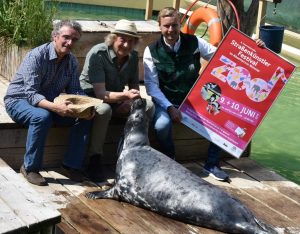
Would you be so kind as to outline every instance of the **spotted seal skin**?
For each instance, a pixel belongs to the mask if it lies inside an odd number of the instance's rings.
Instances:
[[[239,201],[214,185],[210,184],[181,165],[158,151],[149,146],[148,131],[148,123],[145,111],[145,100],[141,99],[137,99],[133,103],[130,115],[124,129],[124,141],[120,153],[116,168],[116,175],[115,184],[111,189],[104,191],[87,192],[86,197],[92,199],[106,198],[125,201],[129,203],[184,222],[228,233],[235,233],[250,234],[258,233],[262,234],[273,233],[278,233],[273,227],[269,226],[256,218],[248,208]]]

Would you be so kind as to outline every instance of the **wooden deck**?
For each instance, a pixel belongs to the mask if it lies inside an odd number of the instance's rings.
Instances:
[[[105,188],[102,184],[96,184],[89,181],[79,184],[71,181],[60,174],[56,166],[60,164],[66,144],[67,134],[66,128],[62,129],[57,128],[51,131],[47,142],[45,155],[43,176],[48,180],[50,186],[40,187],[27,183],[23,177],[19,175],[21,182],[32,187],[46,203],[55,208],[61,213],[61,221],[56,227],[57,233],[120,233],[124,234],[141,233],[178,233],[182,234],[189,233],[221,233],[216,231],[194,226],[170,219],[149,211],[125,203],[112,200],[88,200],[83,196],[87,191]],[[261,219],[279,228],[284,233],[300,233],[300,187],[273,172],[261,167],[249,158],[234,159],[230,157],[223,157],[222,165],[226,172],[231,176],[232,183],[219,182],[205,176],[202,172],[203,161],[206,157],[208,142],[183,126],[177,126],[174,132],[175,142],[180,162],[186,167],[202,178],[222,188],[242,201]],[[7,115],[1,99],[0,108],[0,156],[9,166],[18,171],[22,161],[27,130],[14,123]],[[112,182],[114,177],[114,164],[116,157],[112,154],[116,148],[119,132],[122,128],[123,124],[113,124],[110,129],[105,146],[107,156],[111,158],[110,164],[104,165],[103,169],[107,177],[108,181]],[[0,97],[4,95],[7,86],[6,82],[0,82]],[[0,221],[5,219],[1,208],[0,213]],[[10,196],[5,191],[1,196]],[[49,167],[54,164],[54,168]],[[13,205],[13,200],[9,200]]]
[[[61,214],[45,200],[44,201],[43,197],[29,185],[25,179],[21,177],[14,171],[0,158],[0,233],[50,233],[48,234],[54,233],[55,225],[61,221]]]
[[[62,221],[57,226],[56,233],[120,233],[124,234],[143,233],[155,233],[160,234],[168,233],[172,234],[177,233],[183,234],[200,233],[210,234],[219,232],[187,224],[167,218],[152,212],[131,205],[126,203],[112,200],[90,200],[85,198],[84,195],[87,191],[91,191],[108,187],[101,184],[97,184],[87,181],[81,184],[75,183],[60,174],[58,169],[47,169],[42,172],[43,176],[47,178],[50,186],[44,187],[40,187],[31,185],[49,204],[58,209],[62,216]],[[219,182],[205,176],[202,172],[202,161],[192,161],[183,163],[183,165],[205,180],[222,188],[239,199],[249,207],[255,214],[259,218],[276,227],[283,233],[300,233],[300,187],[275,173],[260,166],[247,157],[240,159],[231,159],[222,162],[222,166],[232,179],[231,183]],[[107,166],[105,169],[108,181],[112,182],[114,175],[114,167]]]
[[[183,233],[221,233],[215,231],[179,222],[139,208],[126,203],[112,200],[89,200],[84,197],[85,192],[92,190],[101,189],[103,184],[97,184],[87,181],[81,184],[77,184],[62,176],[57,168],[50,168],[51,165],[60,165],[66,142],[67,134],[66,129],[54,129],[50,134],[46,148],[43,175],[49,181],[49,186],[43,187],[34,186],[26,182],[20,174],[20,179],[38,192],[45,202],[57,209],[61,213],[62,221],[58,224],[56,229],[57,233],[134,233]],[[273,172],[258,165],[249,158],[234,159],[230,157],[224,157],[222,163],[226,171],[230,176],[232,181],[230,184],[213,180],[202,173],[202,161],[205,157],[208,144],[206,140],[186,128],[178,127],[174,132],[176,145],[180,162],[199,176],[232,194],[241,200],[261,219],[279,228],[284,233],[300,233],[300,187]],[[22,128],[11,121],[5,112],[3,103],[0,102],[0,138],[0,155],[13,169],[18,170],[22,162],[26,133],[26,129]],[[123,126],[113,124],[109,132],[106,144],[106,152],[112,152],[116,147],[118,132]],[[111,163],[103,167],[107,176],[108,181],[113,181],[114,175],[114,167]],[[4,96],[6,84],[0,82],[0,96]],[[116,158],[111,154],[106,155],[112,158],[115,163]],[[2,208],[0,214],[0,220],[4,217]]]

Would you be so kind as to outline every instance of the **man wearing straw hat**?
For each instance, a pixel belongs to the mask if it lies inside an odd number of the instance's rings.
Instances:
[[[108,126],[112,116],[117,117],[126,117],[128,116],[132,100],[140,97],[139,85],[138,54],[134,49],[138,42],[140,37],[137,32],[135,23],[127,20],[122,19],[117,22],[110,34],[106,36],[104,43],[97,44],[88,52],[80,79],[81,86],[89,96],[98,98],[103,100],[104,103],[95,108],[96,112],[91,133],[90,144],[88,152],[90,158],[87,171],[91,179],[97,181],[101,180],[100,159],[103,154],[103,146],[105,139]],[[147,100],[146,112],[148,117],[152,118],[154,111],[154,104],[149,100]],[[128,89],[125,89],[125,85],[128,85]]]
[[[42,167],[45,141],[50,127],[54,124],[66,126],[71,126],[69,142],[64,158],[63,165],[63,173],[73,181],[80,182],[84,180],[84,175],[81,170],[86,152],[86,147],[91,124],[91,121],[84,119],[78,119],[74,112],[70,106],[70,102],[55,103],[54,99],[62,93],[85,95],[79,84],[78,63],[76,57],[70,52],[74,45],[81,37],[81,26],[76,21],[65,20],[55,23],[52,33],[52,42],[47,43],[35,48],[28,53],[19,68],[14,78],[10,84],[4,99],[6,110],[12,119],[16,122],[28,127],[28,131],[24,161],[20,171],[29,183],[42,186],[47,184],[46,180],[41,176],[39,172]],[[87,119],[93,118],[91,114]]]

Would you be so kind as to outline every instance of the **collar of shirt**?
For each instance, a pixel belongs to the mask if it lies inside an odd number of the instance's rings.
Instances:
[[[55,49],[54,42],[51,42],[49,45],[49,60],[53,60],[58,59],[57,53],[56,53]],[[66,58],[71,54],[68,54],[64,56],[62,60],[65,58]]]
[[[58,57],[55,50],[54,43],[53,41],[51,44],[50,42],[49,49],[49,60],[53,60],[58,58]]]
[[[109,46],[108,49],[108,53],[111,60],[112,63],[113,61],[116,57],[116,54],[113,49],[112,46]]]
[[[178,51],[181,44],[181,38],[179,34],[179,38],[176,42],[174,46],[172,46],[166,42],[166,40],[164,36],[163,39],[165,43],[172,51],[177,52]]]
[[[117,65],[117,56],[115,52],[112,47],[113,46],[109,46],[108,48],[108,52],[111,62]],[[130,52],[126,60],[126,61],[123,65],[122,67],[127,64],[131,57],[132,56]],[[119,70],[121,68],[117,66]]]

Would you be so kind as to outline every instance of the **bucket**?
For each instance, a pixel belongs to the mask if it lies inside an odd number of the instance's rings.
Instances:
[[[273,26],[268,25],[264,26],[260,26],[260,39],[265,43],[267,48],[268,48],[276,53],[280,53],[282,45],[284,32],[284,26]]]

